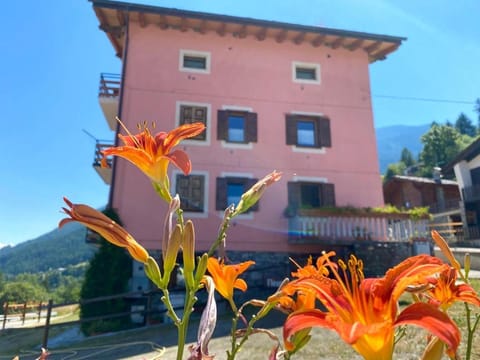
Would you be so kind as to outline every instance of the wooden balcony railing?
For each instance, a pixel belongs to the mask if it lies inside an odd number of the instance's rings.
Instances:
[[[100,78],[99,93],[99,97],[118,97],[120,90],[121,78],[119,74],[105,73],[101,73]]]
[[[382,214],[378,213],[360,214],[337,214],[320,210],[300,210],[296,216],[289,218],[289,243],[319,243],[323,242],[350,243],[363,240],[376,241],[395,241],[404,242],[419,239],[424,239],[429,238],[429,219],[424,219],[412,220],[407,214]]]

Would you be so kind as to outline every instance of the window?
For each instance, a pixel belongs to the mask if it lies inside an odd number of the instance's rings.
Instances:
[[[257,142],[257,114],[252,112],[231,110],[218,110],[217,133],[217,139],[232,143],[244,143]]]
[[[259,180],[245,177],[220,177],[216,179],[216,210],[224,211],[229,205],[233,204],[237,205],[241,198],[242,194],[246,191]],[[250,211],[259,211],[258,202],[248,210]]]
[[[205,52],[190,50],[180,50],[179,67],[180,71],[188,72],[205,73],[210,73],[210,52]]]
[[[187,212],[205,212],[206,210],[204,193],[205,193],[205,175],[196,174],[184,175],[179,172],[176,176],[175,191],[180,197],[181,202],[183,210]]]
[[[196,122],[201,122],[207,126],[207,116],[208,110],[206,106],[198,106],[184,105],[180,105],[179,121],[179,125],[195,123]],[[196,136],[188,139],[191,140],[197,140],[206,141],[206,135],[207,131],[203,131],[202,133]]]
[[[298,147],[314,148],[331,147],[330,120],[326,117],[321,116],[299,115],[289,115],[286,116],[286,141],[287,145],[294,145]]]
[[[303,83],[320,84],[320,65],[314,63],[292,62],[292,78],[294,82]]]
[[[186,68],[197,69],[201,69],[205,70],[206,68],[206,59],[205,57],[195,56],[191,56],[185,55],[183,59],[183,67]]]
[[[316,80],[317,78],[316,69],[314,68],[310,68],[296,67],[296,79]]]
[[[334,185],[329,183],[303,182],[288,182],[288,206],[295,209],[302,208],[317,208],[329,206],[335,206],[335,196]]]

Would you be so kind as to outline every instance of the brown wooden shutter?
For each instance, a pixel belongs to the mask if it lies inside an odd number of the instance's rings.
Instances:
[[[245,118],[245,140],[247,143],[250,142],[257,142],[257,113],[247,112]]]
[[[245,192],[258,182],[258,179],[247,179],[245,187]],[[259,204],[260,200],[258,201],[250,208],[250,211],[259,211]]]
[[[334,184],[329,183],[325,183],[321,185],[321,187],[322,201],[321,206],[335,206],[335,197]]]
[[[296,116],[294,115],[287,114],[286,117],[286,144],[289,145],[296,145],[297,143],[297,125]]]
[[[222,211],[226,209],[226,207],[230,204],[227,204],[227,179],[225,178],[216,178],[216,210],[220,210]]]
[[[319,146],[320,147],[331,147],[331,139],[330,124],[330,120],[325,117],[321,117],[317,119],[318,130],[317,134],[317,138]]]
[[[228,138],[228,111],[222,110],[218,110],[217,115],[217,140],[227,140]]]
[[[287,183],[288,195],[288,207],[292,208],[293,209],[297,209],[300,207],[301,203],[301,189],[300,185],[302,185],[298,182],[289,182]]]

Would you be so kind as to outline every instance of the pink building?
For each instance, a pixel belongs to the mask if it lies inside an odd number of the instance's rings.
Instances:
[[[369,81],[369,64],[383,59],[398,48],[404,38],[188,11],[102,0],[91,0],[102,30],[106,33],[123,65],[122,73],[118,79],[102,77],[100,102],[113,132],[120,132],[114,118],[117,114],[130,130],[135,131],[137,123],[155,121],[156,129],[168,131],[181,124],[196,121],[204,122],[208,128],[205,133],[180,145],[191,157],[194,171],[187,177],[171,166],[172,193],[180,194],[186,218],[192,218],[195,224],[198,250],[207,250],[216,236],[224,209],[255,181],[273,170],[283,172],[282,180],[268,189],[257,208],[235,219],[230,229],[226,249],[235,253],[273,254],[284,259],[293,254],[317,253],[334,245],[326,240],[296,241],[290,235],[301,228],[297,214],[304,209],[340,206],[371,207],[384,205],[378,164]],[[127,161],[114,159],[112,173],[99,170],[111,185],[110,206],[117,210],[124,225],[145,247],[152,250],[160,248],[165,204],[156,196],[148,179]],[[294,222],[285,213],[296,215]]]

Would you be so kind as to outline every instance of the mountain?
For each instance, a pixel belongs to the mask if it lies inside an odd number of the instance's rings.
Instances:
[[[33,273],[46,271],[50,269],[56,269],[78,264],[90,260],[95,251],[94,247],[85,243],[86,228],[78,223],[70,223],[59,229],[55,229],[50,232],[28,241],[20,243],[15,246],[7,246],[0,248],[0,272],[4,274],[9,274],[14,275],[22,273]]]
[[[412,126],[402,125],[396,125],[376,128],[377,147],[379,156],[380,172],[384,174],[388,164],[398,162],[400,158],[403,148],[409,149],[416,159],[423,146],[420,139],[430,128],[430,124],[425,124],[423,125]]]

